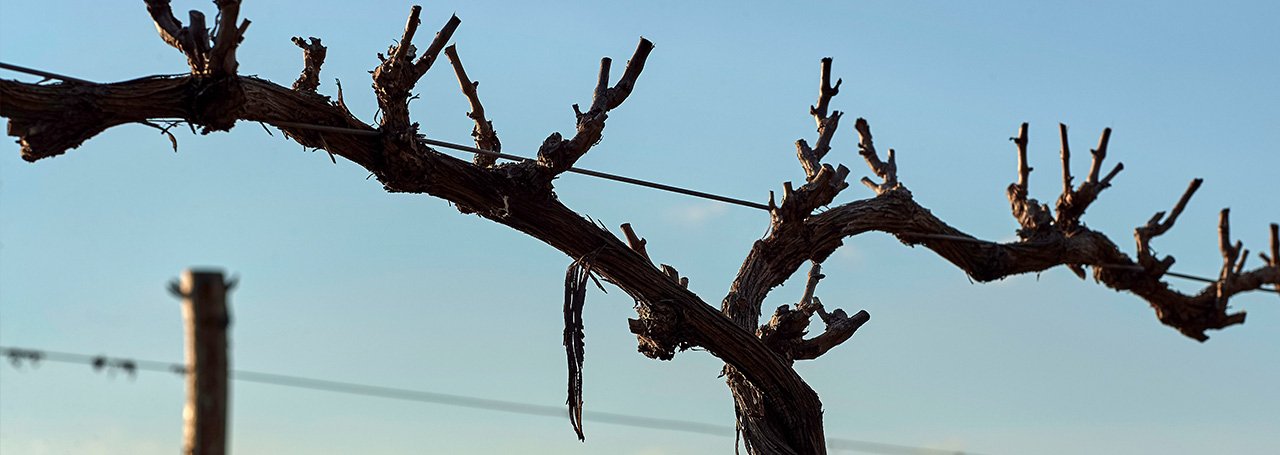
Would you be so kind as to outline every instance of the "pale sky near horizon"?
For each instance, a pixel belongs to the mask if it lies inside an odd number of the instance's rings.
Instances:
[[[508,153],[530,155],[550,132],[572,132],[572,103],[588,103],[600,56],[613,56],[617,74],[641,35],[657,44],[632,96],[610,116],[603,140],[580,166],[762,202],[785,181],[803,181],[792,142],[815,137],[807,107],[815,101],[819,58],[830,55],[843,85],[831,108],[869,119],[880,149],[896,148],[901,179],[921,204],[952,225],[981,238],[1009,240],[1016,229],[1003,189],[1016,177],[1012,136],[1019,122],[1031,122],[1032,196],[1052,201],[1060,188],[1056,124],[1070,124],[1077,177],[1087,172],[1087,152],[1104,126],[1114,128],[1108,159],[1126,167],[1083,219],[1132,253],[1132,228],[1173,204],[1192,177],[1206,181],[1172,231],[1153,243],[1181,272],[1214,277],[1221,264],[1216,235],[1218,209],[1231,207],[1232,233],[1254,252],[1265,248],[1267,223],[1280,222],[1276,196],[1280,149],[1280,4],[1265,1],[1165,2],[512,2],[424,2],[418,48],[455,12],[463,21],[453,39]],[[231,297],[234,368],[551,405],[565,402],[561,302],[568,257],[532,239],[424,195],[387,194],[364,170],[243,123],[230,132],[201,136],[177,130],[178,154],[153,128],[120,126],[57,158],[26,164],[12,140],[0,147],[0,345],[173,361],[182,359],[181,314],[163,286],[188,266],[215,265],[241,277]],[[873,318],[848,343],[797,369],[823,399],[828,436],[990,454],[1259,454],[1280,452],[1280,297],[1267,293],[1243,294],[1232,301],[1249,319],[1199,344],[1160,324],[1146,303],[1060,269],[979,285],[925,248],[909,248],[880,233],[852,238],[826,262],[818,294],[827,306],[869,311]],[[733,452],[732,439],[586,422],[586,443],[578,443],[567,421],[234,382],[231,439],[235,453],[371,453],[692,454]],[[0,366],[0,454],[171,454],[180,447],[183,382],[173,375],[143,372],[135,380],[94,374],[88,366],[47,363],[36,369]],[[185,59],[158,38],[142,2],[0,0],[0,60],[101,82],[186,71]],[[747,250],[769,225],[764,212],[568,175],[556,181],[564,203],[612,228],[630,221],[656,260],[676,266],[703,300],[717,306]],[[241,15],[253,21],[239,52],[240,72],[290,85],[302,64],[290,36],[319,36],[329,48],[320,91],[335,96],[337,78],[355,115],[371,123],[375,109],[367,73],[401,32],[411,2],[247,1]],[[690,350],[665,363],[641,357],[625,322],[635,314],[625,292],[589,293],[586,308],[585,412],[602,411],[733,425],[733,407],[714,356]],[[467,104],[443,60],[419,84],[412,114],[429,137],[470,144]],[[852,124],[845,122],[827,160],[866,176]],[[803,286],[796,279],[774,290],[764,309],[796,301]],[[204,0],[175,2],[174,11],[215,10]],[[836,203],[873,196],[855,182]],[[0,77],[33,82],[36,78],[5,71]]]

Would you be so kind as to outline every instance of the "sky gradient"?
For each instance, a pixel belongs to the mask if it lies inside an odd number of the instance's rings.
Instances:
[[[508,153],[529,156],[550,132],[573,130],[572,103],[588,103],[600,56],[626,60],[641,35],[657,44],[631,97],[610,116],[603,140],[578,165],[762,202],[785,181],[804,181],[792,143],[816,137],[807,107],[815,102],[819,59],[829,55],[843,84],[831,107],[869,120],[880,149],[896,148],[900,179],[933,214],[976,237],[1009,241],[1017,228],[1003,190],[1017,175],[1012,137],[1019,122],[1030,122],[1031,195],[1052,201],[1060,188],[1056,123],[1069,124],[1079,177],[1103,127],[1114,128],[1108,156],[1126,167],[1083,219],[1131,253],[1131,229],[1173,204],[1192,177],[1206,181],[1172,231],[1154,242],[1155,250],[1177,257],[1176,271],[1213,277],[1220,266],[1216,233],[1218,209],[1232,207],[1232,233],[1254,252],[1265,247],[1267,223],[1280,221],[1275,180],[1280,158],[1280,5],[1274,2],[811,2],[466,2],[425,3],[419,47],[455,12],[463,21],[453,39]],[[63,156],[29,165],[11,141],[0,147],[0,345],[174,361],[182,359],[180,306],[163,288],[187,266],[218,265],[241,278],[231,297],[234,368],[552,405],[565,402],[561,302],[568,257],[523,235],[426,196],[387,193],[360,168],[241,122],[232,132],[201,136],[177,129],[178,154],[156,130],[135,124],[114,128]],[[828,436],[995,454],[1136,454],[1273,453],[1280,448],[1280,298],[1256,292],[1233,299],[1249,319],[1199,344],[1160,324],[1144,301],[1057,270],[978,285],[936,255],[875,233],[855,237],[827,260],[818,294],[829,307],[869,311],[873,318],[848,343],[797,369],[823,399]],[[587,423],[584,444],[563,421],[234,382],[231,439],[235,453],[371,453],[730,454],[734,439]],[[96,375],[86,366],[45,364],[34,370],[0,366],[0,453],[172,453],[180,446],[183,382],[170,374],[144,373],[133,380]],[[187,71],[184,57],[159,39],[141,2],[0,0],[0,61],[106,82]],[[570,175],[558,179],[556,193],[569,206],[611,227],[632,222],[655,260],[676,266],[705,301],[718,304],[751,244],[769,225],[763,212]],[[241,15],[253,21],[238,52],[241,72],[289,85],[303,64],[291,36],[320,36],[329,49],[320,92],[333,96],[339,79],[352,112],[371,123],[375,109],[368,72],[401,32],[411,2],[245,1]],[[733,425],[733,404],[714,356],[693,350],[664,363],[641,357],[626,324],[634,302],[615,288],[587,295],[584,409]],[[470,144],[467,102],[443,61],[420,81],[411,113],[431,138]],[[865,175],[851,122],[844,124],[827,159]],[[803,284],[796,279],[773,291],[765,309],[798,300]],[[209,1],[175,1],[174,11],[214,10]],[[873,196],[855,183],[836,203]],[[0,77],[36,80],[6,71]]]

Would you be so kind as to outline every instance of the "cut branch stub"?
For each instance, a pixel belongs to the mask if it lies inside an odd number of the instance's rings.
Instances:
[[[1111,181],[1123,168],[1123,163],[1118,163],[1105,177],[1099,178],[1100,170],[1105,157],[1111,132],[1111,128],[1104,128],[1100,138],[1098,148],[1091,150],[1092,159],[1089,173],[1085,181],[1080,184],[1078,188],[1073,189],[1071,183],[1072,179],[1069,162],[1070,156],[1066,124],[1060,124],[1060,131],[1062,144],[1063,192],[1057,201],[1057,215],[1056,224],[1058,228],[1069,233],[1081,226],[1080,220],[1088,206],[1094,202],[1101,191],[1109,187]]]
[[[653,48],[653,43],[646,39],[641,38],[637,48],[618,82],[609,88],[608,84],[611,61],[608,57],[602,58],[597,84],[593,92],[592,104],[586,112],[582,112],[577,104],[573,105],[576,117],[576,134],[571,138],[566,140],[557,132],[550,135],[539,148],[537,162],[554,176],[566,171],[570,168],[597,143],[601,140],[608,112],[622,104],[632,91],[643,69],[647,58]]]
[[[382,62],[373,72],[374,88],[379,106],[382,112],[381,127],[384,131],[399,133],[395,137],[407,140],[415,136],[416,132],[409,132],[412,123],[409,117],[408,106],[411,91],[419,80],[426,72],[452,36],[461,21],[456,15],[452,15],[420,57],[414,62],[416,48],[411,44],[420,22],[421,7],[416,5],[412,8],[402,36],[398,43],[390,47],[386,56],[378,55]]]
[[[217,34],[213,37],[214,45],[210,52],[209,65],[209,71],[216,76],[232,76],[237,74],[238,64],[235,54],[239,44],[243,39],[243,35],[250,23],[247,19],[237,24],[241,0],[215,0],[219,12],[218,16],[219,22],[216,30]]]
[[[1060,153],[1062,174],[1062,181],[1063,187],[1062,194],[1065,195],[1070,193],[1072,189],[1072,184],[1073,178],[1070,167],[1070,152],[1067,128],[1066,124],[1060,123],[1059,126],[1061,145]]]
[[[649,255],[646,248],[647,241],[643,238],[639,237],[634,231],[630,223],[623,223],[621,226],[629,246],[631,249],[640,255],[649,262],[652,263],[652,260]]]
[[[837,309],[832,312],[820,314],[826,326],[823,333],[811,338],[803,340],[796,346],[794,352],[794,360],[813,360],[851,338],[854,333],[864,324],[869,321],[870,317],[868,311],[862,310],[852,316],[848,316],[843,309]],[[819,301],[817,305],[822,305]]]
[[[1280,296],[1280,224],[1272,223],[1270,226],[1270,256],[1260,253],[1260,257],[1264,262],[1264,264],[1272,269],[1274,277],[1271,283],[1275,292]]]
[[[821,119],[826,118],[829,105],[831,99],[838,94],[842,79],[838,79],[834,85],[831,84],[831,69],[833,61],[831,57],[825,57],[821,59],[819,95],[818,103],[810,108],[810,112],[819,122],[819,128],[821,128]]]
[[[820,273],[820,265],[815,261],[809,273],[805,289],[800,301],[792,308],[786,305],[778,307],[770,320],[759,328],[758,335],[765,344],[789,361],[814,359],[849,339],[857,329],[870,319],[869,313],[861,311],[851,317],[840,308],[828,313],[814,293],[817,283],[825,276]],[[805,338],[807,328],[816,313],[826,325],[823,333],[811,338]]]
[[[194,75],[221,77],[235,76],[238,68],[235,52],[249,25],[250,20],[244,20],[237,25],[240,4],[240,0],[219,0],[215,2],[218,8],[217,34],[210,38],[203,13],[192,10],[189,15],[190,26],[184,26],[173,14],[169,0],[145,0],[146,6],[163,40],[187,56],[190,69]]]
[[[666,264],[660,264],[659,268],[664,274],[683,287],[687,288],[689,281],[687,277],[682,277],[679,273],[677,269],[670,265]]]
[[[810,216],[817,208],[830,204],[841,191],[848,187],[846,179],[850,171],[843,165],[833,169],[829,164],[823,164],[813,179],[796,190],[790,182],[784,182],[782,201],[771,212],[771,222],[774,230],[781,229],[786,225],[798,222]]]
[[[810,113],[814,118],[817,126],[818,138],[815,146],[810,147],[804,139],[797,140],[796,144],[798,157],[805,171],[807,181],[813,182],[821,168],[821,160],[830,150],[830,143],[838,126],[838,122],[842,113],[834,110],[828,118],[827,114],[831,99],[838,93],[841,80],[838,79],[834,86],[830,84],[832,59],[828,57],[821,60],[819,95],[818,103],[810,108]]]
[[[1229,295],[1226,289],[1229,283],[1239,275],[1240,269],[1237,265],[1237,261],[1241,259],[1243,246],[1241,241],[1232,244],[1230,235],[1229,214],[1229,209],[1225,208],[1220,211],[1219,230],[1219,246],[1223,259],[1223,265],[1220,272],[1216,290],[1218,308],[1224,311],[1227,307]]]
[[[652,260],[647,251],[646,247],[647,241],[636,234],[633,229],[630,223],[623,223],[621,227],[631,250],[643,257],[648,263],[653,264]],[[682,277],[676,268],[667,264],[660,264],[658,267],[666,276],[687,289],[689,281],[687,277]]]
[[[1051,232],[1053,220],[1049,207],[1035,199],[1029,197],[1029,175],[1033,169],[1029,164],[1027,155],[1028,137],[1028,123],[1023,122],[1020,127],[1017,136],[1011,139],[1017,147],[1018,159],[1018,180],[1006,189],[1013,215],[1021,227],[1017,232],[1020,238],[1026,240]]]
[[[1016,144],[1018,155],[1018,180],[1013,184],[1020,188],[1024,196],[1028,193],[1029,175],[1033,169],[1029,164],[1027,153],[1029,124],[1024,122],[1020,125],[1018,135],[1009,139]]]
[[[855,128],[860,137],[859,144],[859,152],[875,175],[881,178],[882,182],[878,184],[866,177],[861,178],[862,183],[879,195],[899,188],[905,191],[905,187],[901,186],[898,181],[895,154],[893,149],[888,150],[886,161],[881,161],[875,149],[873,138],[869,125],[865,119],[859,117],[855,123]]]
[[[641,38],[632,57],[628,62],[623,74],[616,84],[602,93],[598,89],[593,101],[593,110],[598,106],[595,106],[603,94],[603,108],[610,111],[622,104],[632,91],[643,69],[649,54],[653,48],[653,44],[645,38]],[[602,75],[607,81],[607,74]]]
[[[293,83],[292,88],[298,91],[309,93],[315,93],[320,84],[319,75],[327,53],[327,48],[322,45],[320,38],[310,37],[307,41],[300,37],[293,37],[292,42],[303,50],[304,67],[298,79]]]
[[[841,163],[834,167],[820,162],[831,149],[830,145],[838,126],[842,112],[834,111],[828,116],[830,101],[838,92],[840,80],[831,86],[831,58],[823,58],[821,65],[818,104],[809,106],[809,112],[815,119],[818,135],[813,148],[803,139],[796,141],[797,157],[806,175],[806,183],[796,190],[789,182],[784,182],[784,190],[781,203],[775,203],[772,191],[769,204],[773,230],[779,230],[803,220],[820,207],[830,204],[839,193],[848,187],[847,178],[850,170]]]
[[[1166,212],[1157,212],[1146,224],[1135,229],[1135,238],[1137,250],[1138,262],[1147,272],[1158,278],[1167,272],[1170,267],[1174,264],[1175,260],[1171,255],[1161,259],[1157,259],[1150,246],[1151,240],[1165,233],[1171,228],[1194,194],[1203,183],[1203,179],[1196,178],[1192,180],[1187,188],[1166,218]]]
[[[472,135],[477,148],[494,152],[501,152],[501,144],[491,121],[487,120],[485,116],[485,111],[477,92],[479,81],[472,82],[467,75],[454,45],[450,45],[443,50],[452,65],[462,91],[469,101],[471,109],[466,115],[473,120],[475,124],[473,128]],[[496,157],[490,155],[476,154],[473,159],[473,163],[482,167],[490,167],[496,163]]]
[[[826,277],[821,272],[821,267],[819,263],[814,262],[811,267],[803,294],[797,305],[797,309],[812,315],[816,311],[821,311],[821,306],[810,308],[812,306],[817,284],[821,279]]]

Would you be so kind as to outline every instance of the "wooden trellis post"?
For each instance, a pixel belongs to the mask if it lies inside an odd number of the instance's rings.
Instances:
[[[236,283],[224,280],[222,271],[207,269],[188,269],[183,272],[179,281],[170,283],[170,290],[181,299],[185,333],[185,356],[187,368],[186,383],[187,397],[183,412],[184,422],[183,455],[225,455],[227,447],[228,382],[229,361],[227,330],[230,324],[230,314],[226,305],[227,295]]]

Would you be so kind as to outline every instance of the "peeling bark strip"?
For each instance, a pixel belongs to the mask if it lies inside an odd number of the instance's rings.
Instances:
[[[585,440],[582,425],[582,370],[584,362],[584,326],[582,316],[588,279],[594,279],[591,275],[592,262],[595,253],[574,261],[568,268],[566,275],[564,308],[563,310],[565,322],[563,341],[568,362],[568,405],[571,424],[580,440]]]
[[[923,245],[981,282],[1065,265],[1082,274],[1090,266],[1097,283],[1144,298],[1161,322],[1196,340],[1207,340],[1206,331],[1243,323],[1245,314],[1228,308],[1231,296],[1280,282],[1280,228],[1272,224],[1269,251],[1258,268],[1246,269],[1244,245],[1232,241],[1225,212],[1219,235],[1224,264],[1218,278],[1194,295],[1178,292],[1163,281],[1173,258],[1156,259],[1149,242],[1170,229],[1200,183],[1196,179],[1166,218],[1162,211],[1134,232],[1138,259],[1132,259],[1104,234],[1087,228],[1079,219],[1122,167],[1100,176],[1111,131],[1104,130],[1085,181],[1073,188],[1065,126],[1061,126],[1064,187],[1053,208],[1029,197],[1026,123],[1015,138],[1019,171],[1007,194],[1020,228],[1018,241],[1001,244],[984,242],[946,224],[914,200],[899,176],[893,148],[881,160],[867,120],[857,118],[858,152],[876,178],[861,178],[876,196],[831,206],[847,185],[848,167],[824,163],[841,113],[829,109],[842,81],[831,84],[831,60],[822,61],[818,102],[808,109],[818,128],[813,148],[800,139],[796,152],[806,179],[798,188],[785,181],[780,201],[771,197],[768,207],[722,198],[729,202],[770,210],[770,234],[752,246],[718,312],[687,289],[687,279],[670,266],[654,267],[642,240],[627,226],[622,227],[629,244],[559,202],[552,182],[601,140],[608,112],[622,104],[634,88],[653,45],[641,38],[619,81],[609,87],[611,59],[602,59],[592,101],[585,113],[575,105],[576,132],[569,140],[554,132],[543,143],[536,160],[495,165],[462,161],[432,150],[408,115],[409,94],[446,45],[461,20],[451,16],[419,58],[412,43],[422,8],[413,7],[401,38],[373,72],[374,90],[383,116],[376,127],[360,121],[341,103],[315,92],[323,48],[318,41],[302,43],[306,67],[295,89],[236,73],[234,51],[249,21],[234,29],[239,1],[219,0],[219,33],[211,39],[199,13],[192,14],[187,27],[173,17],[166,0],[145,1],[163,39],[187,56],[193,73],[177,77],[155,76],[104,85],[81,81],[43,85],[0,80],[0,115],[9,119],[8,134],[20,139],[22,158],[30,162],[62,154],[112,126],[160,118],[181,119],[206,131],[229,130],[239,119],[276,126],[303,146],[323,150],[364,167],[390,192],[423,193],[453,202],[459,209],[516,229],[578,259],[566,273],[565,344],[568,364],[570,420],[581,438],[582,316],[586,279],[596,273],[636,299],[638,319],[629,321],[643,355],[663,360],[696,345],[723,360],[744,444],[752,454],[825,454],[821,400],[793,369],[794,361],[815,358],[844,342],[870,317],[866,312],[827,311],[813,293],[821,274],[817,266],[847,239],[870,230],[896,235],[905,245]],[[815,264],[805,293],[796,305],[780,307],[763,328],[760,321],[765,297],[807,262]],[[481,137],[491,129],[459,61],[452,59]],[[815,313],[827,325],[822,334],[805,339],[805,328]]]

